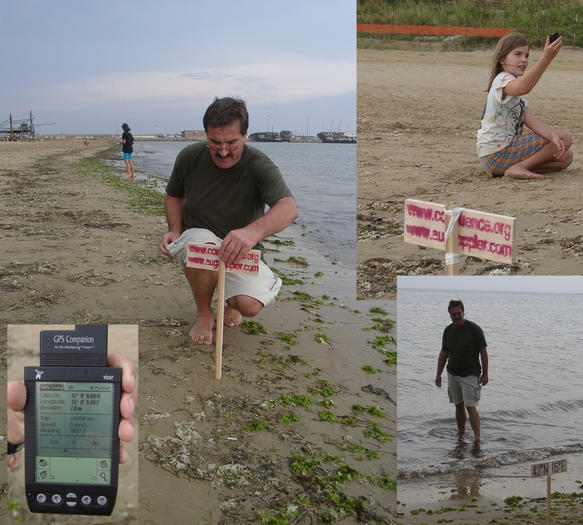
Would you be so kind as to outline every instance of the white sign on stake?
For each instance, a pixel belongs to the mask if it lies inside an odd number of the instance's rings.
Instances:
[[[188,243],[187,252],[187,259],[186,266],[190,267],[217,271],[219,266],[219,259],[218,257],[219,247],[215,245],[205,244]],[[234,273],[251,274],[258,275],[259,271],[259,263],[261,254],[260,250],[251,250],[235,262],[225,267],[225,271]]]
[[[538,463],[530,465],[531,477],[547,477],[547,525],[551,525],[551,475],[561,473],[567,471],[567,458],[563,459]]]
[[[456,255],[466,255],[504,263],[512,263],[515,218],[507,216],[467,209],[461,209],[455,226],[451,234],[450,242]],[[404,216],[404,242],[446,251],[446,235],[447,209],[445,205],[412,199],[407,199],[405,203]]]
[[[246,254],[235,262],[226,267],[225,263],[218,258],[219,247],[215,245],[188,243],[186,267],[196,268],[213,271],[218,271],[217,292],[217,317],[215,351],[215,379],[221,379],[222,373],[222,349],[223,345],[225,289],[225,272],[242,273],[258,276],[259,272],[260,250],[251,250]]]

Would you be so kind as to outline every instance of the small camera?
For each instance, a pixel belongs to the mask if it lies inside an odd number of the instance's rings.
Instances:
[[[549,35],[549,43],[551,43],[558,39],[561,35],[559,32],[555,32]]]

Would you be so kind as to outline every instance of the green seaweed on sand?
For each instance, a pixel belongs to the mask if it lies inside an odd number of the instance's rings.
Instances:
[[[158,190],[148,187],[150,182],[142,180],[127,181],[121,177],[123,170],[105,164],[96,158],[84,158],[70,165],[80,175],[94,177],[95,178],[124,191],[129,197],[128,203],[130,207],[141,213],[148,215],[162,215],[165,213],[164,206],[165,195]]]
[[[243,427],[243,431],[248,432],[257,432],[266,430],[270,430],[270,426],[268,422],[264,419],[260,418],[253,421],[249,423]]]
[[[378,313],[384,315],[388,315],[388,314],[383,308],[376,306],[378,307],[374,307],[370,308],[369,312],[372,313]]]
[[[327,335],[319,332],[315,335],[315,341],[321,344],[329,344],[329,340]]]
[[[263,324],[256,321],[252,321],[244,320],[240,326],[243,331],[248,334],[255,335],[266,334],[266,330]]]

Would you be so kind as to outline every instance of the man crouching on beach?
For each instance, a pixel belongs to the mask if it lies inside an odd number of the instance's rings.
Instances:
[[[261,248],[261,240],[286,228],[298,215],[295,201],[278,168],[261,152],[246,145],[249,118],[244,100],[226,97],[216,99],[207,109],[202,121],[208,142],[189,145],[179,153],[166,189],[166,215],[169,231],[163,235],[160,250],[169,257],[178,257],[192,292],[197,309],[197,318],[189,333],[191,340],[196,343],[211,345],[213,338],[214,314],[211,303],[218,277],[218,272],[186,267],[186,249],[188,242],[220,245],[218,256],[229,266],[253,248]],[[258,277],[227,272],[225,280],[226,303],[224,313],[224,325],[231,327],[242,324],[242,316],[253,317],[266,305],[274,301],[281,286],[281,281],[262,260]],[[265,204],[271,208],[265,213]]]
[[[442,347],[438,358],[437,371],[435,382],[436,386],[441,387],[441,376],[447,361],[448,383],[448,393],[450,402],[456,405],[456,420],[460,439],[465,432],[466,416],[466,409],[476,442],[480,442],[481,438],[480,419],[477,407],[480,397],[481,386],[485,386],[488,382],[488,357],[486,341],[482,330],[477,324],[465,319],[464,304],[459,300],[451,300],[448,307],[448,311],[453,324],[448,325],[443,332]]]

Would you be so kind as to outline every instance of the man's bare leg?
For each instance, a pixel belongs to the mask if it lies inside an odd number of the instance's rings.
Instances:
[[[229,327],[233,327],[241,325],[243,316],[248,317],[254,317],[262,309],[263,305],[261,302],[249,296],[241,295],[231,297],[227,300],[227,304],[225,308],[224,324]]]
[[[462,436],[465,432],[466,418],[466,414],[465,407],[464,403],[460,403],[455,405],[456,409],[456,421],[458,429],[458,433]]]
[[[474,433],[475,441],[481,441],[481,436],[480,419],[478,411],[476,407],[472,406],[473,407],[467,407],[467,410],[469,418],[470,424]]]
[[[189,333],[189,335],[192,341],[199,344],[211,345],[213,340],[214,313],[211,306],[212,299],[218,278],[218,273],[213,271],[184,267],[184,272],[190,286],[197,309],[197,318]]]

